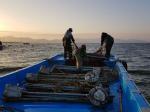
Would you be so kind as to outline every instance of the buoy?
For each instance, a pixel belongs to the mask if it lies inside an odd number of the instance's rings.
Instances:
[[[107,103],[107,99],[108,95],[105,89],[104,89],[100,86],[96,86],[96,87],[91,89],[89,92],[88,97],[91,103],[95,106],[102,106]]]
[[[99,101],[105,101],[105,95],[103,91],[99,89],[100,90],[97,90],[94,94],[94,98]]]

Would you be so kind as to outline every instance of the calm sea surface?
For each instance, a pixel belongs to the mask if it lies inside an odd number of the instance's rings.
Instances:
[[[17,69],[23,67],[30,65],[34,64],[33,63],[38,61],[49,57],[52,56],[57,53],[61,53],[63,52],[63,48],[61,44],[29,44],[29,45],[21,43],[4,43],[5,47],[4,50],[0,51],[0,72],[1,76],[3,74]],[[127,61],[129,69],[129,71],[132,77],[143,93],[150,102],[150,43],[145,44],[141,43],[136,44],[134,43],[118,43],[113,46],[112,53],[117,55],[120,59],[125,60]],[[96,51],[97,48],[99,48],[99,44],[86,44],[87,46],[87,51],[90,52]]]

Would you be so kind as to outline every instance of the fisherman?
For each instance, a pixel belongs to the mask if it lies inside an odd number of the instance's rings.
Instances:
[[[73,31],[72,28],[69,28],[66,32],[63,38],[64,54],[64,58],[67,59],[67,58],[72,59],[72,44],[71,46],[72,42],[76,47],[75,41],[72,34]]]
[[[110,57],[111,48],[112,48],[114,41],[113,37],[108,34],[104,32],[102,32],[101,37],[101,46],[97,52],[95,53],[100,54],[101,54],[105,56],[106,57]]]

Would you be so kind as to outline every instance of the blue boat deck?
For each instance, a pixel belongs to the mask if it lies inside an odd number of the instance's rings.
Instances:
[[[64,60],[62,55],[58,55],[53,57],[49,60],[50,61],[44,60],[42,61],[33,65],[14,72],[7,74],[3,76],[0,76],[0,106],[4,106],[13,108],[14,109],[18,110],[18,112],[149,112],[150,107],[148,103],[145,99],[139,92],[134,82],[128,79],[129,77],[127,73],[124,69],[122,65],[123,64],[118,63],[115,68],[118,70],[120,78],[115,82],[110,85],[110,94],[114,96],[114,98],[113,102],[102,108],[98,108],[89,103],[76,103],[68,102],[70,103],[60,102],[17,102],[9,103],[3,102],[3,94],[4,88],[6,83],[13,84],[18,84],[21,86],[27,73],[37,73],[41,65],[49,66],[51,67],[55,64],[64,64]],[[114,63],[109,60],[110,61],[105,64],[113,67]]]
[[[8,103],[4,103],[4,105],[10,107],[10,106],[16,109],[22,111],[20,110],[24,110],[24,112],[61,112],[59,111],[64,112],[119,112],[121,108],[121,101],[120,96],[121,96],[119,88],[120,88],[120,84],[119,81],[116,81],[115,83],[110,86],[110,90],[111,90],[110,92],[114,97],[113,103],[112,103],[108,105],[103,108],[94,107],[92,104],[88,103],[74,103],[68,102],[70,103],[56,102],[47,102],[43,103],[45,102],[40,103],[36,102],[29,103],[25,102]]]

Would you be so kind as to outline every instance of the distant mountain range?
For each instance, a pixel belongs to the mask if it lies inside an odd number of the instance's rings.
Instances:
[[[62,41],[62,39],[55,39],[51,40],[45,39],[34,39],[27,37],[16,37],[8,36],[6,37],[0,37],[0,41],[5,42],[18,42],[33,43],[61,43]],[[101,38],[76,38],[76,42],[81,43],[99,43],[101,42],[100,39]],[[115,39],[115,43],[148,43],[147,41],[139,40],[131,39],[133,40],[129,39],[131,40],[127,40]]]
[[[36,43],[61,43],[62,41],[63,34],[44,34],[30,33],[16,32],[0,31],[0,41],[5,42],[19,42]],[[96,34],[74,34],[75,39],[77,43],[100,43],[101,41],[100,39],[100,35]],[[150,42],[150,41],[147,41],[147,39],[143,39],[139,40],[134,38],[127,38],[129,39],[125,38],[121,39],[115,38],[115,43],[146,43]]]
[[[50,43],[50,41],[45,39],[34,39],[27,37],[15,37],[10,36],[6,37],[0,37],[0,41],[5,42],[19,42],[32,43]]]

